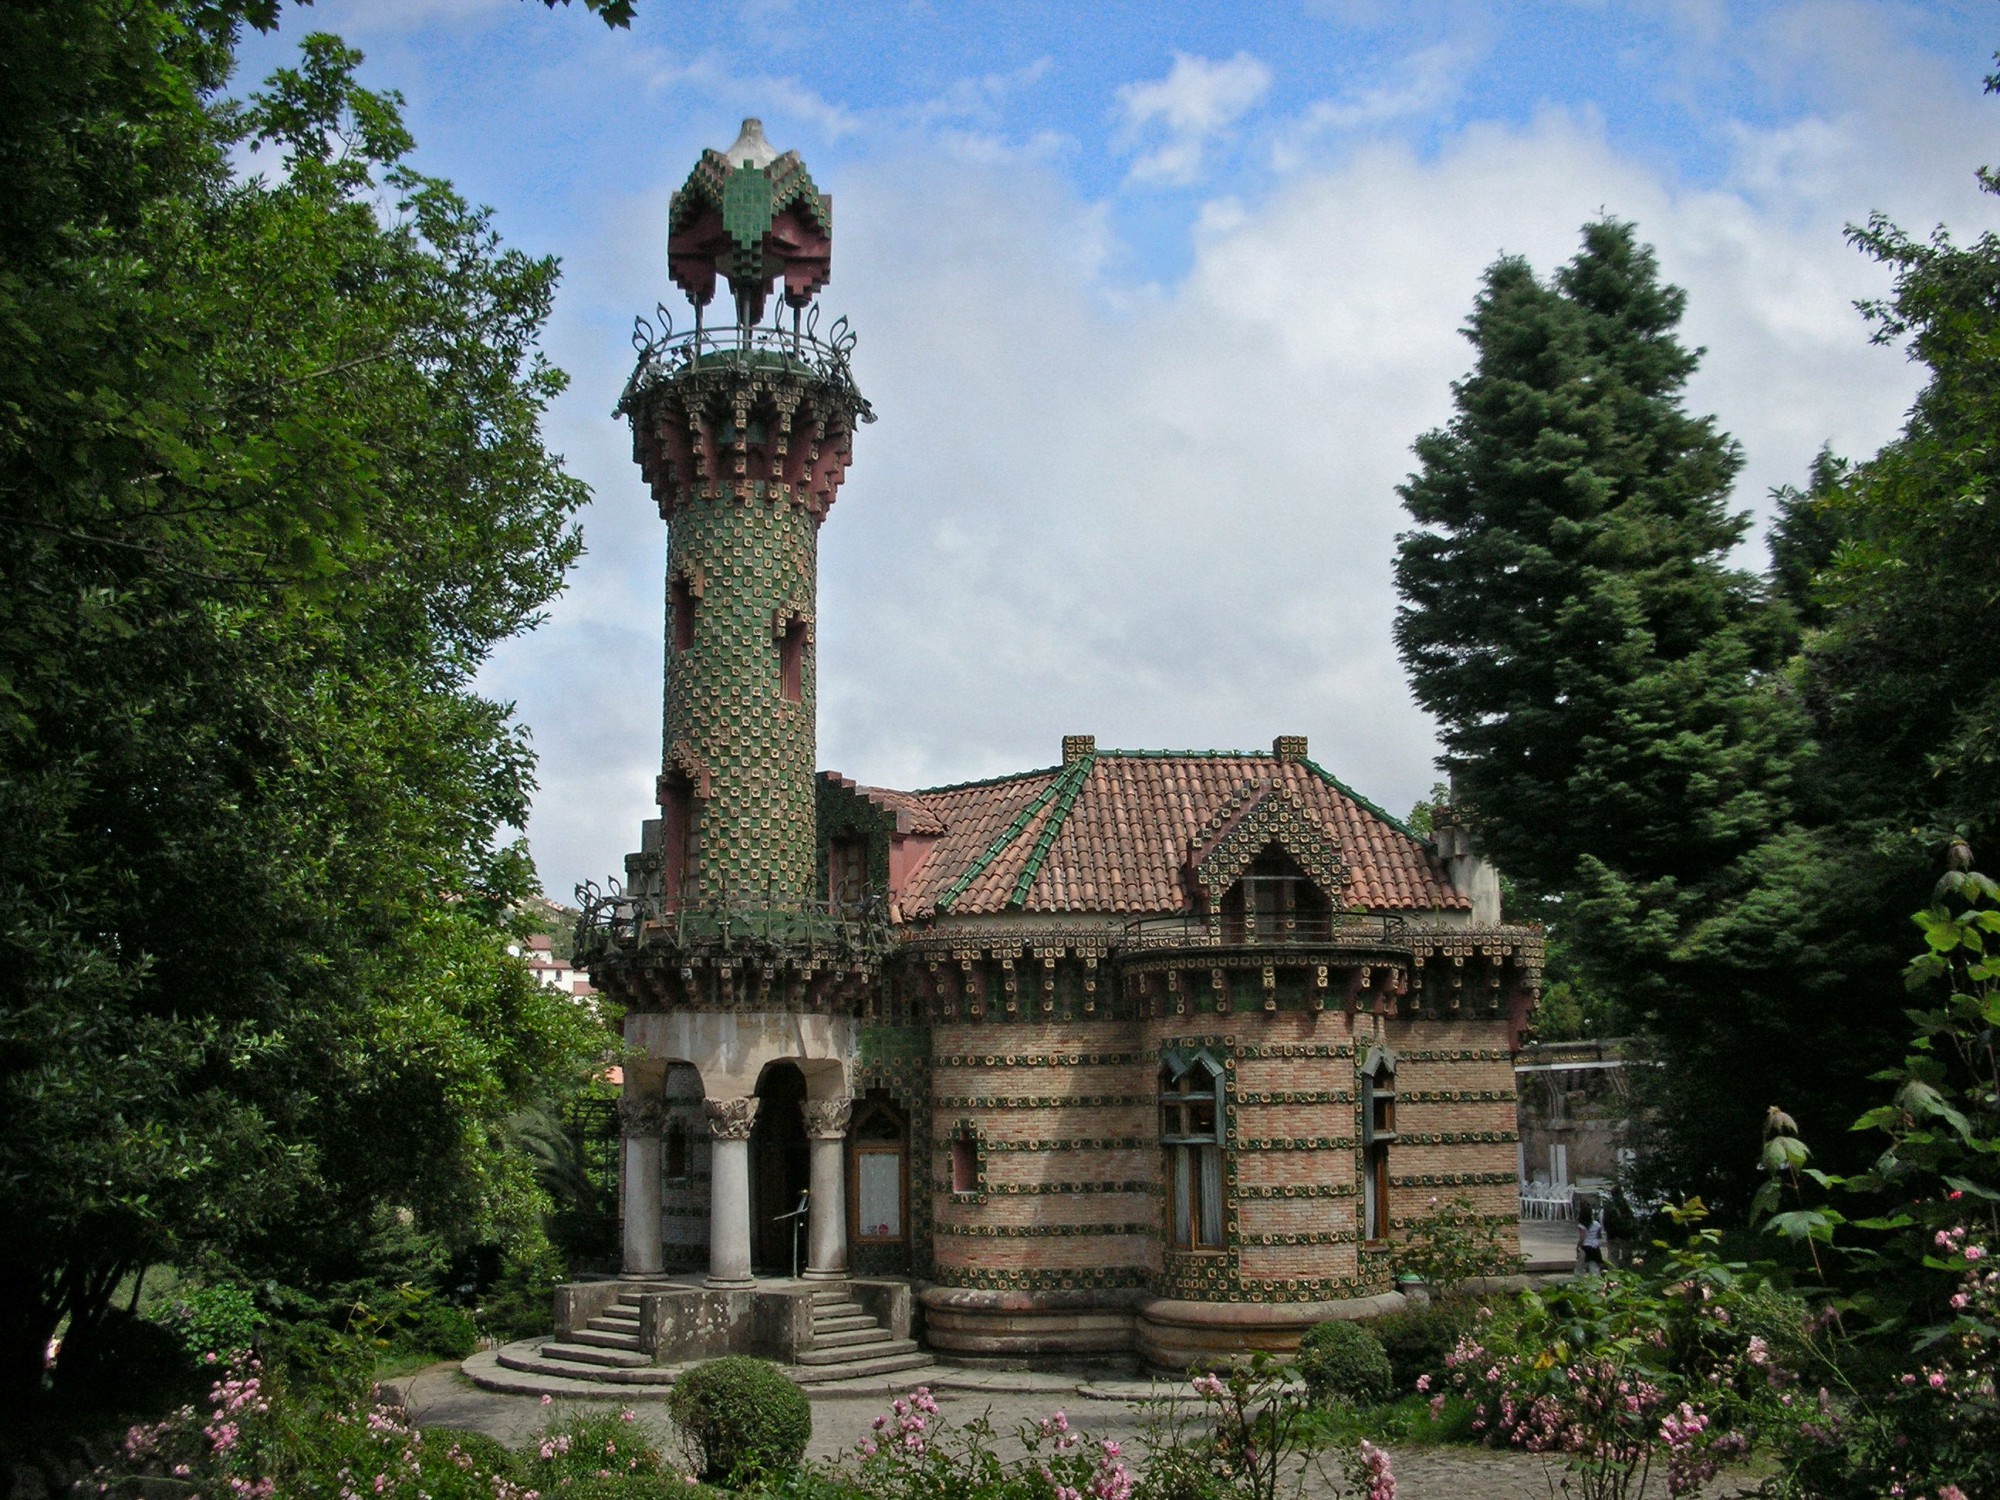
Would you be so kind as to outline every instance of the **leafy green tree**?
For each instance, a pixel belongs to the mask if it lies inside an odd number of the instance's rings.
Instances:
[[[570,520],[586,494],[541,444],[538,417],[563,380],[535,351],[556,267],[501,247],[485,214],[410,166],[395,100],[355,84],[356,54],[323,36],[243,106],[223,98],[241,18],[269,25],[276,6],[21,0],[0,21],[0,331],[0,857],[0,1185],[17,1231],[0,1242],[0,1401],[31,1401],[56,1326],[85,1345],[128,1270],[208,1254],[327,1273],[386,1204],[461,1238],[532,1229],[540,1201],[526,1157],[493,1149],[537,1081],[575,1068],[597,1041],[569,1001],[538,988],[505,950],[511,912],[533,883],[525,854],[494,837],[523,816],[533,777],[524,732],[471,685],[492,645],[532,623],[580,545]],[[279,157],[268,179],[235,168],[245,148]]]

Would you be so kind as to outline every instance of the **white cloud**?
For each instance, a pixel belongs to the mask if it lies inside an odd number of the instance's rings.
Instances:
[[[1201,174],[1207,147],[1254,107],[1271,86],[1270,70],[1246,51],[1220,62],[1176,51],[1172,68],[1163,80],[1123,85],[1117,92],[1123,142],[1129,145],[1143,140],[1157,142],[1143,152],[1130,170],[1132,181],[1174,184],[1192,182]]]
[[[1456,102],[1476,50],[1462,41],[1432,45],[1404,59],[1381,81],[1346,91],[1334,98],[1318,101],[1308,108],[1299,124],[1301,138],[1376,128],[1417,117],[1439,115]],[[1276,160],[1281,170],[1297,165],[1297,141],[1280,141]]]

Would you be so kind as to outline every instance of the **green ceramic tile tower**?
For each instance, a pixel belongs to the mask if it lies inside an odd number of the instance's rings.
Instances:
[[[814,298],[830,274],[831,199],[817,190],[796,153],[776,154],[753,119],[727,152],[705,151],[670,210],[669,273],[697,309],[693,332],[643,330],[641,360],[619,408],[631,420],[636,456],[668,528],[666,654],[659,880],[666,909],[715,905],[780,909],[803,905],[814,895],[816,535],[846,472],[855,425],[872,416],[851,381],[845,320],[821,336]],[[719,327],[704,321],[720,280],[729,283],[735,318]]]

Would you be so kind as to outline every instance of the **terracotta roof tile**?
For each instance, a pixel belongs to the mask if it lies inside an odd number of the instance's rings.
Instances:
[[[908,797],[926,807],[944,834],[901,893],[906,918],[1019,911],[1053,914],[1165,914],[1191,909],[1184,871],[1191,850],[1214,839],[1218,818],[1234,809],[1260,780],[1282,789],[1325,829],[1352,873],[1342,903],[1372,910],[1466,909],[1470,900],[1453,887],[1433,849],[1309,761],[1284,760],[1266,754],[1108,751],[1076,763],[983,782],[910,794],[868,792],[871,797]]]

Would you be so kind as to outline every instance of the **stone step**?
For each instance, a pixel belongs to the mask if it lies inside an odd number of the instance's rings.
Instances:
[[[640,1347],[636,1331],[608,1331],[591,1327],[574,1331],[566,1336],[569,1342],[609,1349],[637,1351]]]
[[[504,1348],[494,1356],[498,1367],[525,1375],[556,1378],[566,1382],[583,1382],[598,1386],[625,1387],[667,1387],[673,1383],[673,1371],[649,1364],[635,1367],[608,1367],[541,1355],[520,1354]]]
[[[843,1314],[826,1317],[815,1316],[812,1321],[812,1328],[816,1337],[825,1333],[835,1333],[879,1326],[874,1318],[864,1313]]]
[[[838,1283],[813,1290],[810,1295],[815,1303],[849,1300],[851,1291],[845,1286]]]
[[[803,1385],[814,1385],[865,1379],[910,1370],[930,1367],[934,1363],[928,1354],[912,1350],[912,1352],[831,1365],[794,1365],[788,1372],[794,1380]]]
[[[600,1314],[589,1319],[586,1326],[596,1331],[629,1335],[636,1338],[640,1327],[638,1320]]]
[[[634,1349],[586,1344],[579,1341],[582,1336],[574,1335],[568,1341],[552,1341],[542,1346],[541,1355],[575,1363],[597,1366],[632,1368],[651,1365],[650,1357]]]
[[[641,1313],[639,1306],[635,1303],[614,1303],[602,1310],[597,1316],[618,1321],[636,1323],[640,1321]]]
[[[822,1334],[815,1329],[813,1344],[816,1350],[847,1348],[884,1343],[891,1340],[890,1332],[877,1324],[866,1327],[845,1331]]]
[[[833,1348],[804,1351],[796,1356],[797,1363],[803,1366],[821,1366],[870,1361],[876,1358],[917,1352],[918,1345],[910,1339],[895,1340],[887,1337],[884,1329],[882,1339],[863,1345],[837,1346]]]

